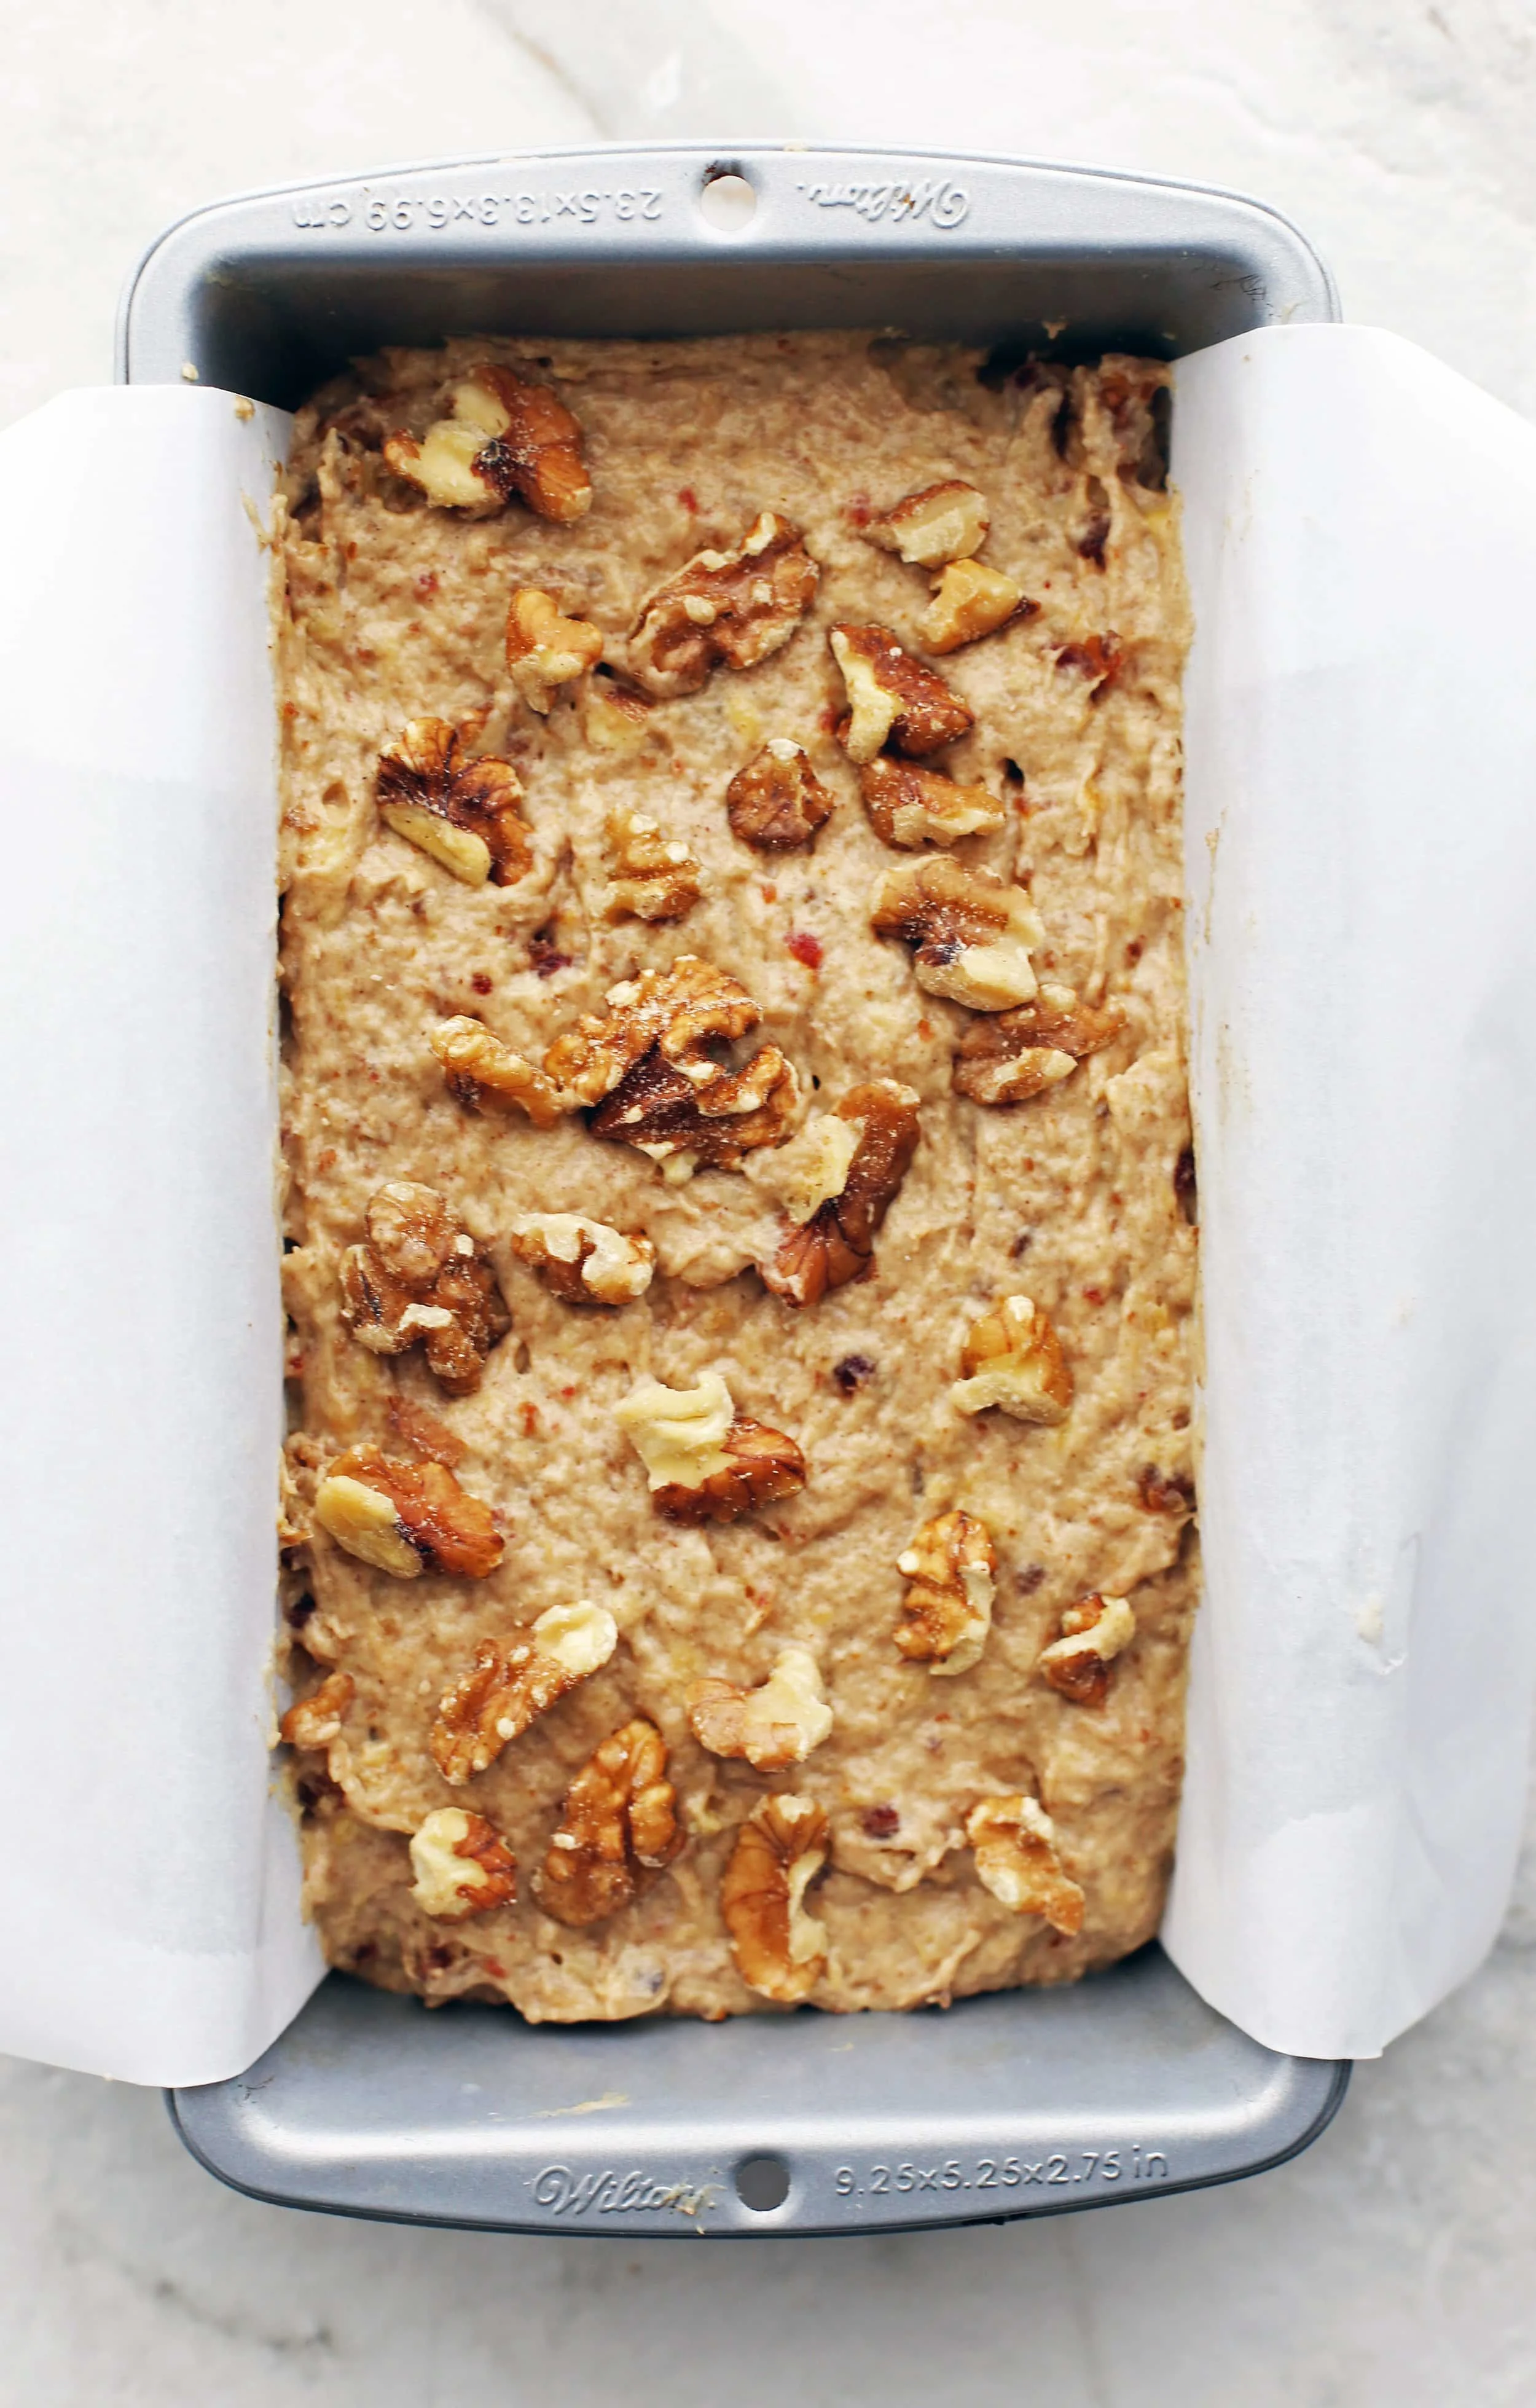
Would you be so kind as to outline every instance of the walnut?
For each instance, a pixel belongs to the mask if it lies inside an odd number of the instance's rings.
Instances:
[[[898,554],[907,563],[933,569],[979,551],[991,525],[986,497],[969,483],[949,479],[906,496],[889,511],[872,521],[865,531],[869,540]]]
[[[932,596],[918,624],[925,649],[944,655],[996,631],[1013,619],[1033,616],[1039,609],[1013,579],[979,562],[968,559],[948,565],[935,581]]]
[[[1060,1695],[1076,1704],[1098,1708],[1105,1702],[1110,1684],[1110,1663],[1130,1643],[1136,1633],[1136,1616],[1127,1598],[1092,1594],[1066,1609],[1060,1618],[1060,1637],[1042,1651],[1037,1662],[1044,1678]]]
[[[644,1233],[626,1235],[606,1224],[573,1213],[528,1213],[518,1216],[510,1226],[510,1243],[517,1256],[538,1272],[551,1292],[566,1302],[621,1306],[637,1300],[650,1286],[655,1264],[655,1247]]]
[[[617,1642],[617,1627],[607,1610],[582,1600],[545,1611],[525,1632],[505,1642],[481,1641],[468,1672],[442,1696],[430,1736],[430,1751],[445,1780],[459,1786],[489,1767],[507,1744],[610,1659]]]
[[[308,1697],[292,1704],[280,1718],[279,1728],[280,1739],[294,1749],[323,1750],[340,1735],[343,1716],[354,1695],[355,1684],[352,1674],[333,1670]]]
[[[889,629],[878,625],[840,624],[831,629],[828,641],[843,676],[852,716],[838,730],[848,757],[860,766],[872,760],[888,743],[906,754],[924,755],[957,739],[973,724],[974,713],[939,677],[906,652]]]
[[[820,571],[805,549],[800,531],[777,513],[761,512],[735,552],[700,552],[645,602],[628,647],[629,672],[647,693],[665,699],[698,692],[719,663],[744,670],[779,651],[789,639],[814,595]]]
[[[438,1921],[457,1922],[514,1901],[516,1894],[516,1861],[499,1835],[483,1816],[456,1808],[440,1808],[429,1813],[409,1841],[409,1857],[415,1878],[409,1898],[423,1913]]]
[[[1111,1042],[1126,1027],[1126,1012],[1117,1005],[1096,1008],[1082,1003],[1071,987],[1042,982],[1035,1000],[1020,1008],[973,1023],[961,1040],[954,1064],[953,1082],[955,1090],[984,1105],[1006,1105],[1028,1100],[1069,1076],[1079,1061]]]
[[[986,1526],[961,1510],[954,1510],[926,1522],[897,1559],[897,1568],[910,1581],[894,1642],[908,1661],[926,1663],[932,1675],[953,1676],[969,1670],[980,1658],[990,1629],[995,1590],[996,1553]]]
[[[701,895],[701,866],[685,842],[666,837],[654,819],[624,807],[610,813],[605,825],[610,867],[602,917],[610,924],[629,916],[650,923],[676,921],[688,913]]]
[[[380,817],[391,829],[428,853],[466,884],[511,884],[527,875],[533,860],[530,832],[517,809],[524,792],[514,769],[502,760],[467,756],[459,732],[446,721],[423,717],[408,724],[395,748],[380,754],[374,791]]]
[[[502,509],[514,493],[535,514],[565,524],[581,517],[591,505],[591,485],[581,456],[581,429],[552,389],[524,382],[510,369],[487,363],[477,366],[450,392],[450,416],[434,423],[421,440],[402,432],[384,438],[385,462],[395,474],[417,485],[433,504],[485,516]]]
[[[644,1873],[661,1870],[680,1853],[685,1839],[677,1820],[675,1792],[667,1776],[667,1748],[652,1722],[639,1716],[607,1738],[571,1784],[537,1887],[540,1906],[562,1924],[581,1928],[605,1919],[633,1901]]]
[[[594,1134],[633,1145],[668,1168],[668,1176],[687,1175],[696,1167],[734,1167],[749,1150],[783,1141],[798,1101],[797,1074],[777,1047],[765,1047],[737,1072],[706,1051],[709,1040],[730,1041],[756,1025],[762,1014],[737,982],[697,956],[681,955],[666,972],[648,971],[608,991],[604,1015],[585,1015],[549,1049],[542,1065],[548,1077],[596,1110],[591,1124]]]
[[[884,843],[910,850],[930,841],[948,847],[962,837],[1000,827],[1005,824],[1006,807],[980,784],[962,785],[935,771],[882,753],[860,767],[860,790],[871,824]]]
[[[525,705],[538,715],[547,714],[559,686],[579,677],[599,659],[603,639],[599,629],[589,622],[563,617],[553,596],[540,589],[524,587],[514,591],[510,604],[505,633],[506,658],[512,681]]]
[[[918,1096],[912,1090],[886,1079],[851,1089],[826,1119],[857,1132],[837,1187],[828,1189],[824,1181],[837,1175],[837,1156],[845,1154],[846,1139],[825,1158],[822,1194],[809,1184],[801,1200],[811,1206],[802,1218],[791,1203],[791,1219],[801,1224],[787,1230],[772,1261],[758,1267],[765,1284],[782,1300],[797,1307],[817,1303],[825,1293],[867,1274],[871,1266],[874,1237],[910,1167],[919,1138]]]
[[[894,867],[883,874],[872,897],[870,922],[877,934],[898,936],[914,948],[913,972],[920,987],[979,1011],[1000,1011],[1032,1000],[1039,988],[1028,950],[1043,941],[1044,930],[1027,895],[984,868],[969,867],[940,853]]]
[[[504,1548],[490,1507],[462,1489],[452,1472],[436,1460],[413,1463],[387,1456],[374,1445],[358,1445],[337,1457],[315,1491],[314,1518],[346,1553],[400,1578],[416,1577],[424,1570],[482,1579],[499,1563]]]
[[[413,1182],[394,1182],[378,1191],[366,1210],[366,1241],[348,1248],[341,1264],[342,1316],[356,1340],[375,1354],[395,1356],[421,1341],[428,1367],[446,1394],[467,1395],[480,1386],[486,1355],[511,1326],[490,1260],[435,1190]]]
[[[1025,1422],[1055,1425],[1064,1419],[1073,1401],[1074,1383],[1053,1324],[1027,1296],[1012,1295],[970,1327],[961,1354],[962,1378],[950,1388],[951,1399],[957,1410],[970,1416],[996,1406]]]
[[[757,850],[771,853],[809,845],[833,809],[833,797],[815,777],[803,748],[787,738],[774,738],[733,777],[726,790],[727,819],[737,838]]]
[[[690,1727],[698,1744],[716,1756],[745,1759],[758,1771],[776,1771],[805,1759],[831,1732],[833,1718],[815,1657],[803,1646],[794,1645],[782,1649],[765,1684],[748,1690],[721,1678],[711,1677],[692,1684],[686,1698]]]
[[[985,1888],[1012,1913],[1038,1915],[1064,1935],[1073,1936],[1082,1928],[1085,1894],[1064,1870],[1056,1850],[1054,1825],[1035,1798],[1015,1794],[983,1799],[971,1808],[965,1820],[966,1837],[974,1853],[977,1875]]]
[[[439,1024],[429,1033],[428,1045],[444,1070],[449,1090],[458,1103],[481,1111],[524,1111],[538,1128],[551,1128],[571,1106],[550,1078],[510,1049],[479,1020],[461,1014]]]
[[[640,750],[650,731],[650,707],[640,696],[610,676],[597,672],[588,681],[582,696],[582,727],[587,742],[595,751],[624,758]]]
[[[721,1904],[738,1970],[748,1987],[779,2003],[795,2004],[806,1999],[825,1968],[825,1928],[804,1909],[804,1894],[827,1859],[827,1817],[815,1801],[790,1794],[765,1798],[741,1826],[721,1885]]]
[[[615,1415],[644,1463],[655,1512],[677,1523],[727,1522],[802,1489],[806,1481],[805,1456],[794,1440],[736,1412],[728,1387],[719,1373],[707,1372],[693,1389],[673,1389],[647,1376],[615,1407]]]

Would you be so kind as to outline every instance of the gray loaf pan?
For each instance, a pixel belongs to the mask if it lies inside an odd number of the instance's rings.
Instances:
[[[1010,1993],[910,2014],[770,2014],[710,2026],[680,2020],[535,2029],[510,2010],[461,2005],[436,2014],[333,1974],[273,2047],[243,2077],[172,2094],[177,2129],[211,2172],[267,2200],[365,2215],[501,2229],[636,2236],[887,2230],[1060,2212],[1233,2179],[1285,2159],[1322,2131],[1344,2093],[1348,2067],[1270,2053],[1205,2006],[1156,1946],[1072,1989]],[[289,407],[359,351],[477,332],[639,337],[848,324],[986,345],[1002,366],[1040,350],[1078,357],[1113,347],[1173,357],[1266,323],[1336,318],[1337,297],[1322,263],[1285,220],[1253,202],[1185,185],[1014,162],[767,145],[711,150],[693,145],[537,154],[428,165],[243,197],[192,214],[159,237],[132,279],[120,320],[118,376],[128,382],[199,380]]]

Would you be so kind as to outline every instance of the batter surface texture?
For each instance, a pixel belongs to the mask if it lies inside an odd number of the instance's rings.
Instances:
[[[532,2019],[909,2006],[1015,1984],[1067,1981],[1141,1944],[1158,1925],[1174,1833],[1194,1563],[1190,1415],[1196,1240],[1184,1054],[1179,703],[1187,602],[1157,439],[1165,371],[1150,362],[990,368],[974,354],[839,333],[629,345],[477,341],[367,361],[301,412],[280,521],[287,1293],[294,1425],[285,1506],[286,1665],[309,1905],[332,1962],[426,1998],[504,1997]],[[691,1042],[673,1009],[686,989],[705,1026]]]

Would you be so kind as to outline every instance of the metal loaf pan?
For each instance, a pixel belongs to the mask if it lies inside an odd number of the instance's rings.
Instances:
[[[176,2128],[210,2172],[260,2198],[337,2212],[495,2229],[612,2235],[884,2230],[1057,2212],[1231,2179],[1282,2160],[1316,2137],[1342,2098],[1348,2067],[1273,2055],[1206,2008],[1156,1947],[1074,1989],[980,1998],[949,2011],[835,2018],[806,2011],[710,2027],[683,2022],[532,2029],[508,2010],[461,2006],[438,2014],[333,1975],[278,2042],[242,2078],[173,2094]],[[847,324],[1073,357],[1117,347],[1173,357],[1263,324],[1338,316],[1329,275],[1296,230],[1262,205],[1191,186],[1014,162],[807,148],[674,146],[556,152],[423,166],[238,198],[187,217],[153,244],[130,283],[120,321],[118,375],[128,382],[200,380],[288,407],[358,351],[463,333],[641,336]],[[729,231],[712,222],[700,197],[724,172],[750,183],[756,207]]]

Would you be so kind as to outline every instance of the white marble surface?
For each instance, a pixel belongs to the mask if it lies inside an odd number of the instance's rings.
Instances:
[[[1041,2225],[862,2243],[536,2243],[343,2224],[270,2211],[220,2191],[179,2151],[155,2096],[20,2065],[0,2066],[0,2401],[70,2408],[303,2402],[437,2408],[471,2401],[768,2405],[788,2393],[826,2408],[969,2408],[1046,2393],[1057,2408],[1524,2408],[1536,2393],[1536,1867],[1491,1963],[1464,1993],[1357,2079],[1340,2121],[1306,2158],[1244,2187]],[[639,132],[840,134],[1128,165],[1242,186],[1287,208],[1332,259],[1351,315],[1399,328],[1525,410],[1536,413],[1536,4],[1525,0],[1101,0],[1091,13],[1046,0],[0,0],[0,423],[67,383],[106,378],[116,290],[140,247],[169,216],[225,190],[389,161]]]

